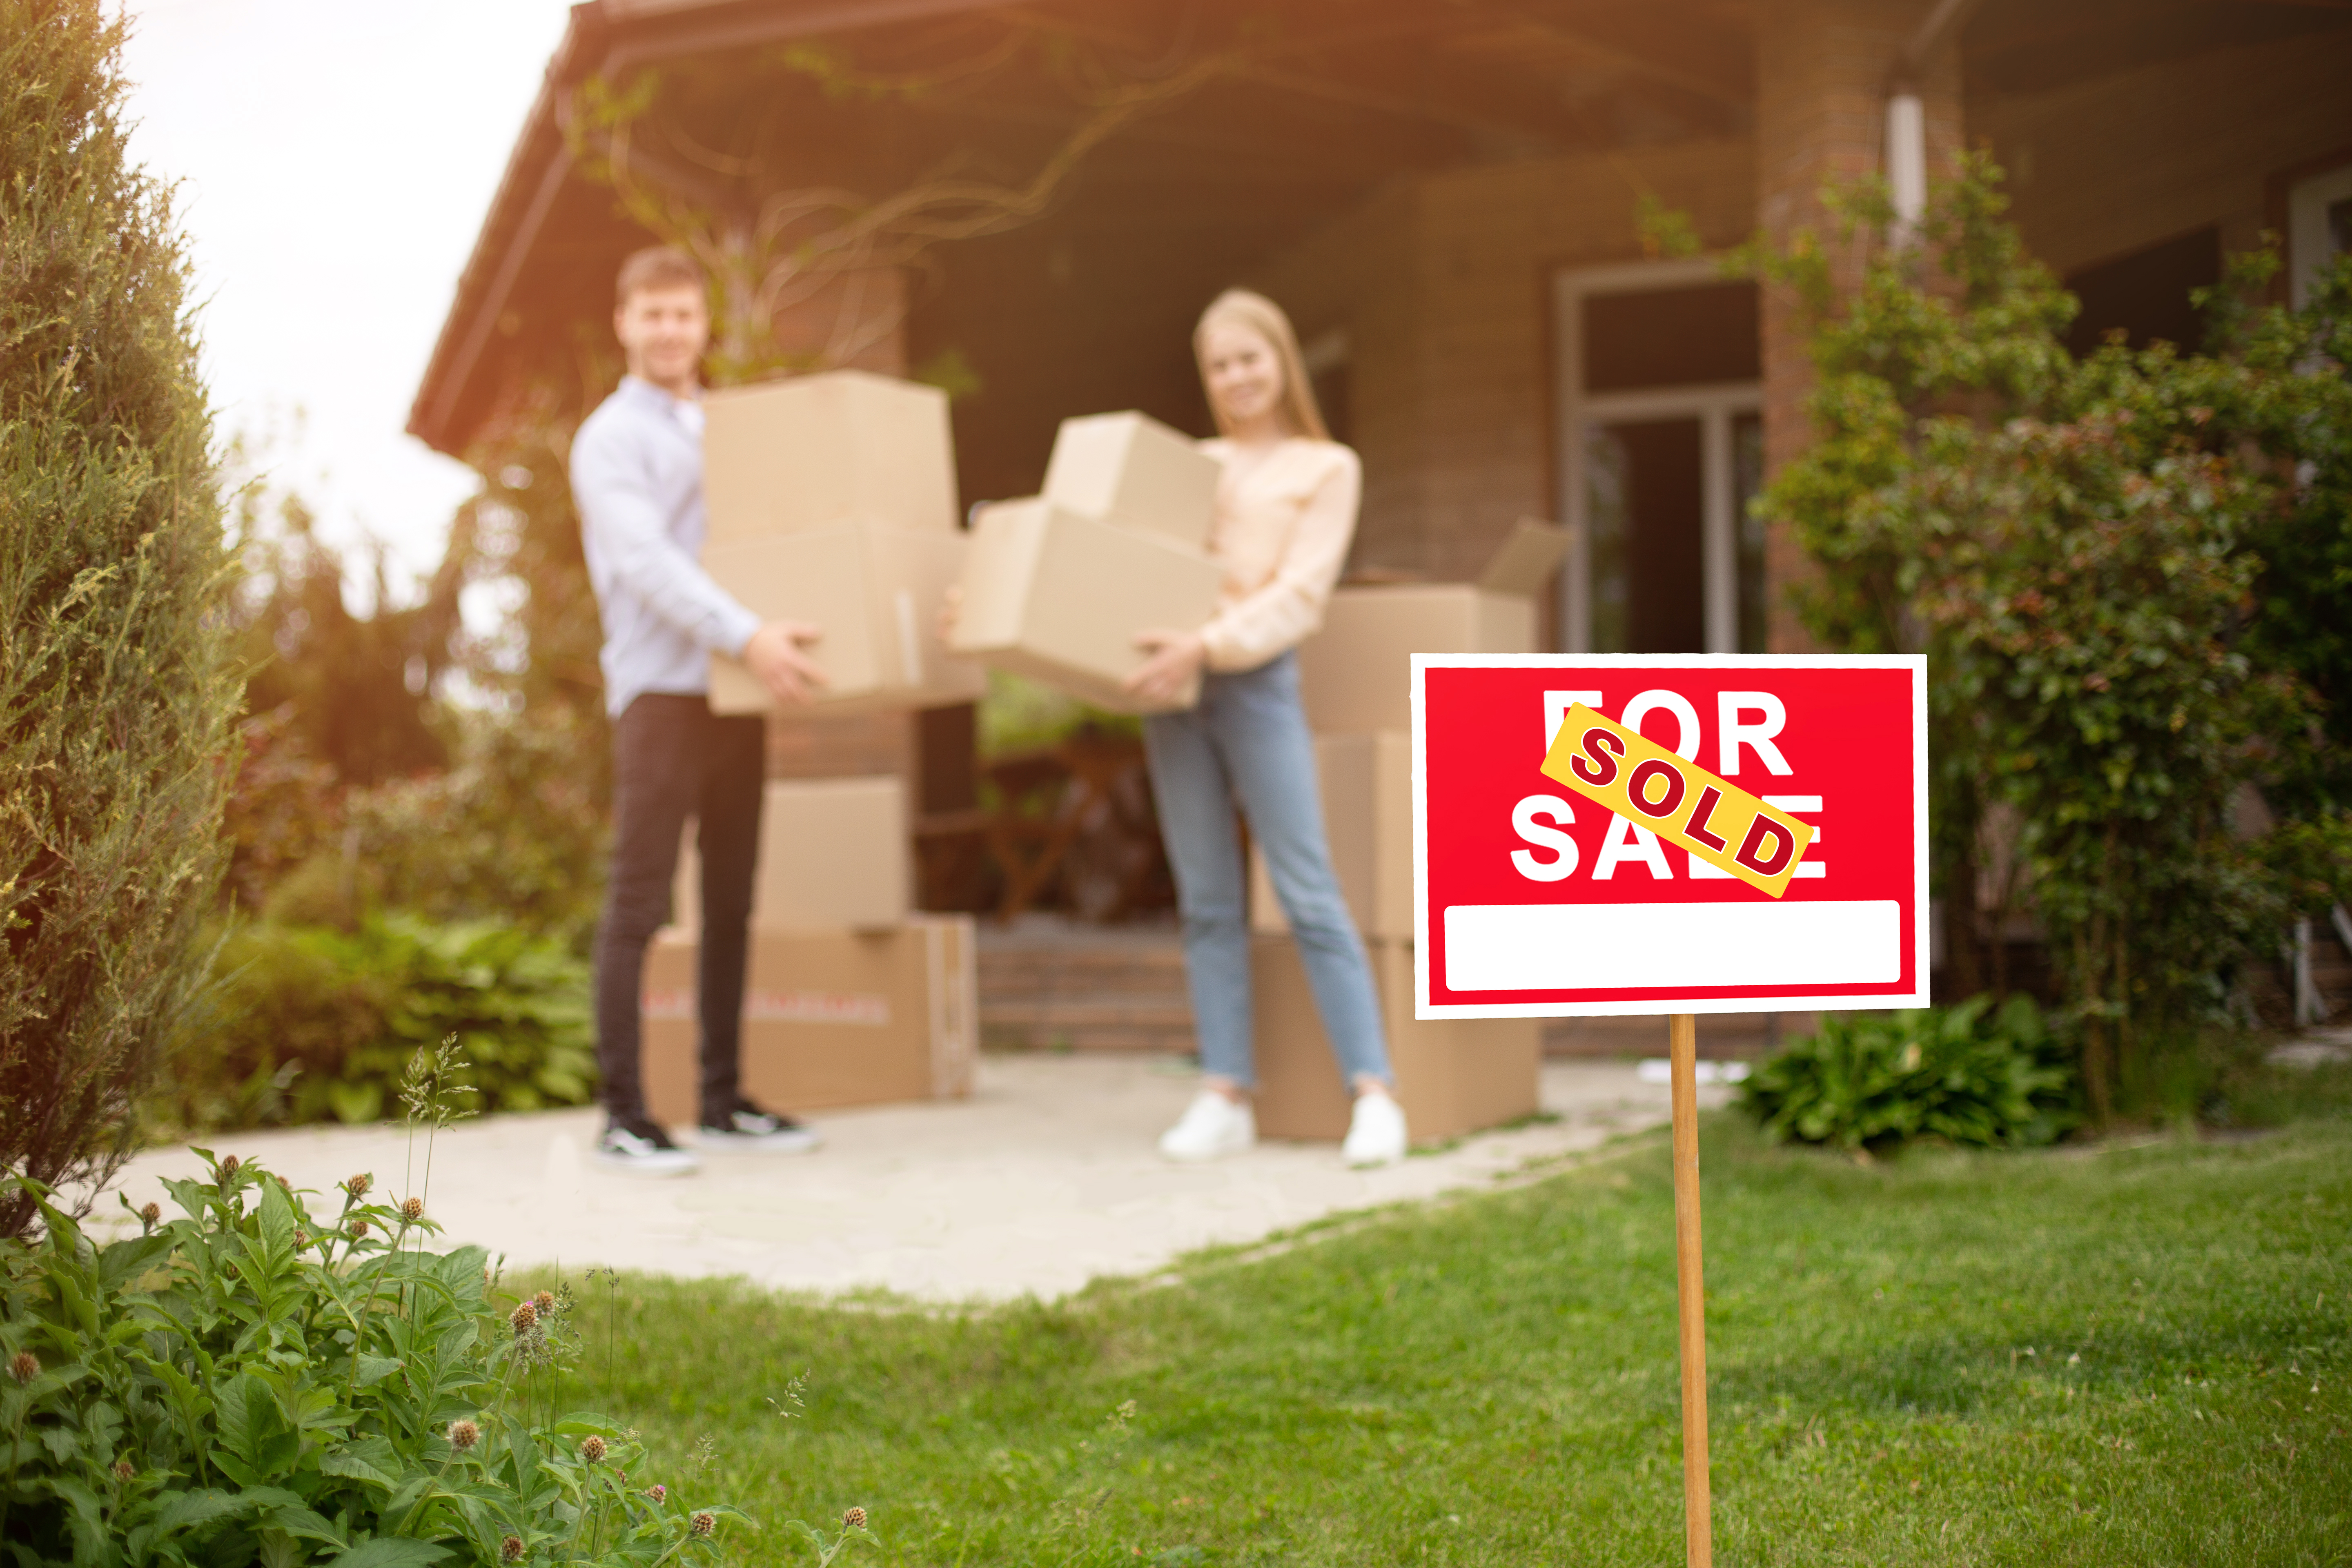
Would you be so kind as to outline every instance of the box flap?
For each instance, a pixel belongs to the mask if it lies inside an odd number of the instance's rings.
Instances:
[[[1517,521],[1476,580],[1478,588],[1490,593],[1525,596],[1536,595],[1564,559],[1573,535],[1568,528],[1534,519],[1523,518]]]

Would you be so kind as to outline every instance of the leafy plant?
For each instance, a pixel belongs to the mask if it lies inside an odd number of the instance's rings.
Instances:
[[[1994,1012],[1990,997],[1980,995],[1953,1008],[1829,1015],[1816,1034],[1794,1041],[1744,1080],[1738,1104],[1757,1118],[1769,1141],[1795,1140],[1861,1151],[1921,1138],[1939,1138],[1956,1144],[1997,1148],[2038,1146],[2053,1142],[2076,1123],[2070,1058],[2031,998],[2017,994]]]
[[[2269,957],[2291,915],[2347,879],[2340,826],[2352,753],[2318,721],[2345,675],[2340,632],[2352,396],[2341,356],[2352,311],[2352,266],[2302,313],[2242,303],[2270,262],[2246,262],[2213,302],[2224,318],[2220,357],[2111,344],[2077,361],[2062,341],[2076,305],[2005,219],[1997,168],[1973,156],[1907,231],[1876,187],[1840,194],[1843,244],[1804,234],[1782,249],[1750,248],[1748,263],[1800,300],[1818,378],[1809,405],[1818,438],[1778,475],[1759,506],[1790,523],[1820,570],[1799,595],[1809,629],[1829,647],[1928,654],[1936,858],[1960,987],[2007,989],[2000,933],[2017,911],[2038,922],[2080,1040],[2086,1097],[2101,1121],[2151,1053],[2239,1009],[2244,964]],[[2271,791],[2284,830],[2252,841],[2234,831],[2235,805],[2251,786]],[[2302,563],[2285,583],[2265,562]]]
[[[185,1217],[164,1222],[156,1205],[141,1211],[141,1234],[100,1246],[31,1183],[13,1182],[39,1208],[47,1231],[38,1244],[0,1241],[0,1423],[7,1447],[0,1499],[0,1542],[20,1563],[293,1565],[331,1560],[345,1568],[409,1568],[437,1563],[600,1563],[654,1568],[714,1558],[719,1522],[740,1512],[648,1480],[637,1436],[600,1415],[541,1410],[556,1391],[565,1306],[551,1291],[504,1305],[483,1249],[425,1250],[435,1226],[420,1195],[375,1202],[370,1177],[350,1178],[324,1215],[258,1165],[204,1153],[211,1179],[165,1184]],[[435,1121],[449,1109],[429,1085],[419,1106]]]
[[[194,1130],[309,1122],[375,1121],[393,1111],[403,1077],[420,1048],[453,1038],[463,1058],[450,1074],[450,1090],[468,1111],[525,1110],[588,1102],[596,1084],[586,965],[562,944],[500,920],[437,925],[406,912],[366,916],[354,931],[259,922],[234,932],[222,945],[223,983],[179,1053],[176,1072],[149,1103],[148,1117],[158,1127]]]
[[[167,188],[131,162],[119,53],[129,21],[94,0],[0,0],[0,1167],[94,1193],[127,1158],[134,1107],[206,967],[200,935],[224,860],[219,831],[240,691],[226,625],[220,512],[183,252]],[[0,1236],[37,1222],[31,1199],[16,1189],[0,1194]]]

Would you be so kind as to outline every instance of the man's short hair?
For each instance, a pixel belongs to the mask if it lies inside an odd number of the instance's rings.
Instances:
[[[615,306],[625,306],[633,295],[639,291],[685,287],[702,291],[708,288],[703,269],[689,253],[675,246],[657,246],[639,249],[625,258],[617,275],[615,288]]]

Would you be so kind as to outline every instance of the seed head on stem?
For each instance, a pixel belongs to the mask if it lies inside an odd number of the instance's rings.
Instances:
[[[41,1363],[37,1355],[29,1350],[16,1352],[9,1364],[10,1374],[19,1385],[28,1384],[42,1372]]]

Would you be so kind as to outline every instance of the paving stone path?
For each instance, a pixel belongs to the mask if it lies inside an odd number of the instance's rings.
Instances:
[[[826,1145],[807,1156],[710,1155],[696,1176],[652,1181],[604,1171],[588,1156],[602,1119],[592,1110],[493,1117],[462,1123],[441,1134],[426,1184],[424,1152],[399,1127],[310,1129],[218,1136],[214,1150],[256,1159],[299,1186],[324,1191],[353,1172],[371,1171],[381,1192],[423,1194],[448,1244],[482,1243],[516,1265],[608,1266],[687,1276],[740,1276],[768,1288],[835,1294],[877,1288],[930,1300],[1057,1297],[1098,1277],[1145,1274],[1199,1247],[1246,1243],[1335,1212],[1457,1191],[1665,1121],[1667,1090],[1626,1062],[1554,1062],[1544,1068],[1543,1106],[1558,1119],[1474,1137],[1384,1170],[1351,1172],[1329,1145],[1265,1144],[1248,1156],[1200,1167],[1160,1160],[1153,1141],[1186,1103],[1195,1083],[1175,1062],[1131,1056],[988,1056],[970,1100],[829,1112],[814,1119]],[[176,1146],[142,1153],[116,1183],[135,1203],[160,1196],[159,1177],[197,1173],[197,1157]]]

